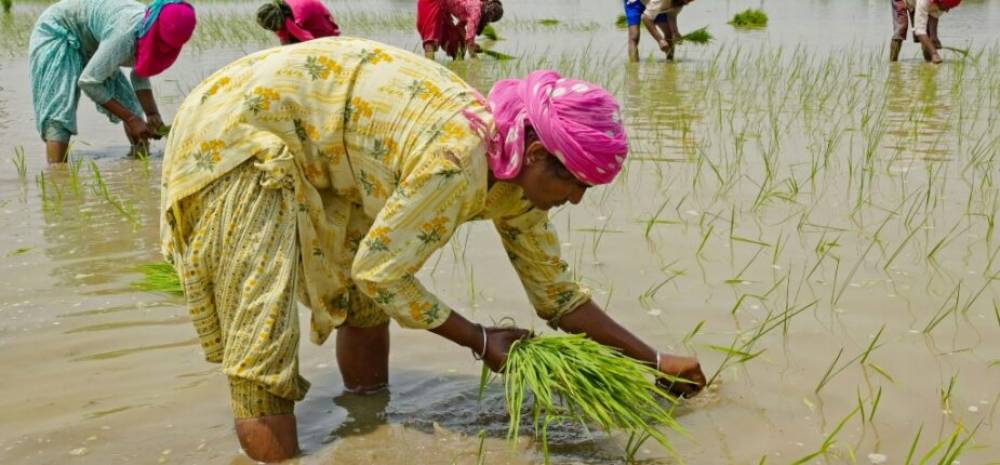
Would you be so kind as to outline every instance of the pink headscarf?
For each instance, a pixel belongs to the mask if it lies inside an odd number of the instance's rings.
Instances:
[[[622,169],[628,150],[627,136],[620,117],[619,106],[615,98],[600,86],[584,81],[562,78],[556,71],[542,70],[530,73],[525,79],[508,79],[497,82],[489,94],[488,103],[495,120],[497,135],[491,143],[489,158],[490,167],[496,179],[511,179],[519,173],[524,163],[526,125],[533,128],[543,146],[561,161],[563,165],[581,181],[589,185],[610,183]]]
[[[330,12],[320,0],[285,0],[291,9],[294,17],[285,20],[284,28],[276,32],[281,42],[288,42],[290,36],[302,42],[324,37],[339,36],[340,31]]]
[[[136,56],[134,69],[139,76],[150,77],[159,74],[171,66],[176,60],[183,46],[191,38],[197,22],[194,7],[188,3],[178,0],[158,0],[153,2],[147,10],[139,35],[136,46]]]

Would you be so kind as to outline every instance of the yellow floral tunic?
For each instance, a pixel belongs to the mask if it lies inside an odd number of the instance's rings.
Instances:
[[[533,208],[516,185],[498,183],[488,190],[486,143],[471,129],[463,111],[473,112],[492,125],[492,119],[478,93],[446,68],[411,53],[371,41],[354,38],[328,38],[259,52],[231,63],[196,87],[178,110],[167,146],[163,169],[161,240],[165,256],[174,260],[183,276],[186,263],[177,263],[178,249],[204,246],[189,243],[194,220],[180,208],[183,201],[208,188],[223,176],[248,162],[265,174],[260,189],[288,189],[294,193],[299,262],[297,285],[301,301],[312,310],[312,340],[320,344],[340,324],[375,324],[370,319],[389,316],[406,328],[433,328],[445,321],[452,310],[413,277],[432,253],[444,245],[462,222],[491,218],[538,314],[550,320],[578,307],[589,295],[572,279],[559,255],[559,242],[545,212]],[[225,349],[209,324],[199,323],[202,311],[191,307],[208,360],[219,361]],[[377,316],[350,315],[362,305],[351,299],[373,301]],[[227,218],[226,235],[240,237],[241,217]],[[287,261],[296,257],[273,257]]]

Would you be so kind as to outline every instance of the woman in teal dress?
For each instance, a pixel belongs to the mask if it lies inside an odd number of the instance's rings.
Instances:
[[[194,8],[181,0],[154,0],[149,7],[132,0],[62,0],[43,11],[32,32],[29,49],[30,72],[37,129],[45,142],[48,163],[64,163],[70,138],[77,133],[76,111],[81,89],[112,122],[123,121],[127,137],[133,145],[141,144],[154,137],[163,126],[148,78],[163,71],[175,61],[182,47],[192,35],[196,22]],[[122,75],[121,67],[132,67],[131,80]]]

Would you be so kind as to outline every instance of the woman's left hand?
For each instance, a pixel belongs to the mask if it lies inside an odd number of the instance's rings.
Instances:
[[[706,379],[699,362],[695,357],[677,356],[662,353],[659,362],[658,370],[667,375],[691,382],[675,381],[665,378],[658,379],[657,384],[672,394],[679,397],[692,397],[701,391],[706,386]]]

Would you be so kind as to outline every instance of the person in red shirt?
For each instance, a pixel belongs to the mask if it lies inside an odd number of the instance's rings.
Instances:
[[[467,51],[471,58],[475,58],[479,51],[475,37],[482,33],[487,24],[500,20],[503,15],[503,6],[499,0],[417,0],[417,28],[422,38],[425,56],[433,60],[437,50],[442,47],[448,55],[455,59],[462,59]]]
[[[340,35],[340,30],[331,13],[320,0],[275,0],[262,5],[257,12],[257,21],[260,26],[275,33],[283,45],[308,41],[313,39]]]
[[[890,48],[890,61],[897,61],[910,22],[912,21],[913,27],[914,41],[921,44],[925,60],[937,64],[943,62],[937,50],[942,48],[937,31],[940,14],[958,6],[962,0],[891,0],[894,32]]]

